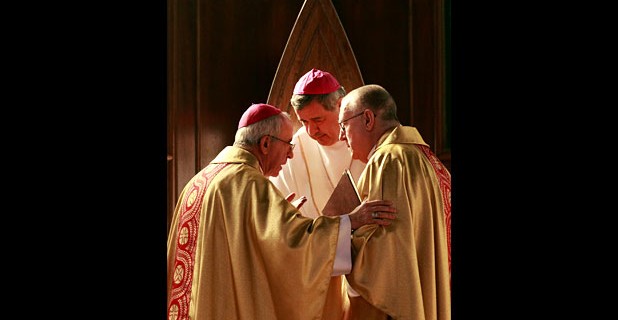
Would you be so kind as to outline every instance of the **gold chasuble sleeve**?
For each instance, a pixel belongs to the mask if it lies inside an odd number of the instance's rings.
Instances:
[[[175,311],[179,319],[205,320],[210,319],[321,319],[334,261],[338,236],[339,217],[321,217],[314,219],[303,217],[298,211],[260,171],[256,159],[247,151],[234,147],[226,147],[215,160],[192,180],[182,193],[174,216],[190,211],[188,203],[201,202],[195,213],[199,218],[183,225],[174,219],[168,242],[168,292],[168,317]],[[187,239],[193,239],[194,247],[187,249]],[[207,172],[220,170],[213,175]]]
[[[353,268],[347,278],[351,286],[370,304],[395,319],[424,319],[447,320],[451,318],[450,297],[450,280],[445,209],[447,205],[450,214],[450,174],[446,169],[438,175],[432,161],[423,150],[427,147],[415,128],[401,126],[382,136],[357,185],[362,199],[383,199],[393,201],[398,213],[397,220],[390,226],[366,225],[353,232]],[[448,189],[442,182],[448,180]],[[352,309],[351,314],[359,313]]]

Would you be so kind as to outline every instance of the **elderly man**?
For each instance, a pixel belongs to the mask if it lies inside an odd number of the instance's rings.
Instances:
[[[389,201],[365,201],[350,213],[335,217],[308,218],[301,215],[296,207],[268,180],[268,176],[276,176],[287,159],[293,157],[294,146],[291,142],[293,128],[289,115],[268,104],[254,104],[247,109],[240,120],[234,144],[223,149],[211,163],[194,176],[183,189],[174,212],[168,242],[168,319],[321,319],[326,297],[325,293],[331,276],[348,273],[351,269],[351,230],[367,224],[390,225],[395,211]]]
[[[350,285],[361,297],[350,298],[350,319],[376,319],[449,320],[451,316],[450,283],[450,221],[451,177],[448,171],[424,141],[416,128],[402,125],[398,121],[395,101],[383,87],[376,85],[365,85],[352,91],[342,99],[339,118],[341,128],[340,139],[347,142],[352,151],[352,158],[368,162],[357,184],[361,200],[378,199],[392,200],[398,212],[398,223],[388,226],[368,225],[355,230],[353,234],[354,269],[346,276]]]

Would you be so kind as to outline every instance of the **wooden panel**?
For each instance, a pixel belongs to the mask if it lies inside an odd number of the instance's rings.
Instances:
[[[412,93],[409,36],[409,30],[411,23],[409,16],[409,1],[343,0],[333,0],[334,4],[344,27],[366,84],[378,84],[386,88],[396,101],[398,108],[398,116],[403,125],[411,125],[412,106],[410,99]]]
[[[168,209],[168,227],[178,196],[185,184],[196,172],[196,126],[195,121],[197,110],[195,91],[196,91],[196,27],[196,3],[192,1],[170,1],[168,8],[168,29],[169,37],[175,40],[169,42],[168,52],[169,60],[168,85]]]
[[[444,37],[444,3],[451,0],[418,0],[396,1],[354,0],[276,0],[258,1],[168,0],[168,207],[171,214],[181,187],[224,146],[232,143],[238,119],[250,103],[266,101],[288,111],[293,87],[297,79],[313,67],[326,70],[334,74],[348,91],[365,83],[377,83],[386,87],[397,101],[400,120],[405,124],[419,125],[421,132],[443,161],[450,155],[447,133],[442,127],[449,116],[445,109],[445,87]],[[293,33],[298,33],[295,52],[305,52],[305,55],[288,60],[282,56]],[[345,38],[335,39],[325,30],[344,29]],[[348,79],[347,73],[339,70],[358,69],[358,77]],[[273,84],[279,73],[287,73],[278,88]],[[315,9],[306,11],[314,15],[301,19],[300,13],[310,6]],[[339,51],[325,48],[348,47],[355,49]],[[320,61],[326,64],[312,65],[313,61]]]
[[[436,30],[428,26],[434,27],[436,11],[435,4],[438,2],[431,0],[414,0],[410,11],[411,19],[416,22],[412,25],[410,44],[412,48],[419,48],[424,45],[424,50],[415,50],[411,57],[413,89],[412,103],[414,107],[413,112],[413,123],[419,130],[425,139],[431,146],[433,151],[437,153],[436,146],[438,129],[435,125],[437,118],[436,110],[439,109],[440,98],[438,95],[440,89],[439,80],[442,79],[436,55],[440,49],[437,42],[438,39]]]
[[[434,152],[444,163],[446,167],[450,169],[450,146],[447,142],[445,98],[446,83],[445,76],[446,68],[445,64],[444,25],[444,1],[424,0],[413,0],[411,10],[411,19],[415,22],[412,26],[410,43],[413,49],[412,60],[413,70],[412,75],[414,94],[412,102],[414,107],[414,122],[423,136],[430,144]]]
[[[266,102],[276,69],[297,13],[302,6],[302,0],[242,1],[204,1],[200,1],[198,27],[199,32],[198,43],[199,54],[198,75],[198,126],[199,166],[204,167],[226,146],[233,143],[238,121],[245,110],[253,103]]]
[[[364,84],[361,73],[344,29],[340,22],[336,11],[330,0],[307,0],[301,9],[290,35],[280,61],[268,98],[268,103],[274,105],[287,112],[295,119],[295,129],[299,128],[301,123],[296,119],[296,115],[291,106],[290,101],[295,84],[300,77],[313,68],[327,71],[337,78],[340,83],[348,92]]]
[[[403,125],[415,125],[439,158],[450,168],[450,145],[448,137],[448,112],[445,100],[447,94],[445,86],[446,81],[445,44],[445,22],[444,4],[446,0],[375,1],[371,0],[332,0],[338,12],[341,22],[345,29],[363,75],[364,82],[382,85],[391,93],[398,106],[398,116]]]
[[[191,177],[212,160],[224,146],[232,144],[238,121],[246,108],[253,102],[265,102],[280,59],[297,14],[302,6],[303,0],[246,1],[242,0],[219,1],[205,0],[168,0],[168,167],[167,176],[168,198],[168,218],[170,218],[181,190]]]

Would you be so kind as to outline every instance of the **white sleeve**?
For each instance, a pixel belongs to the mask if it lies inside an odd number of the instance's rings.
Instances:
[[[348,215],[341,215],[340,217],[339,234],[338,239],[335,259],[333,269],[331,276],[337,276],[350,273],[352,268],[351,251],[351,224],[350,219]]]

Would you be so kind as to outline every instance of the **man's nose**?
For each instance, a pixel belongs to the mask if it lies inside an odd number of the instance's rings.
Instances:
[[[308,133],[312,136],[316,133],[319,132],[319,126],[317,124],[313,123],[308,123],[306,128]]]

